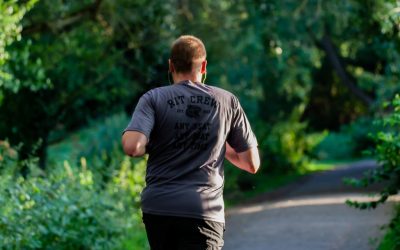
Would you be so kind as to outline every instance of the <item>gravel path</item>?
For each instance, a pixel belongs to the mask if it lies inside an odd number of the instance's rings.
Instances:
[[[282,189],[258,197],[245,205],[233,208],[227,211],[227,217],[224,250],[289,250],[294,249],[298,250],[337,249],[358,249],[362,250],[369,249],[375,249],[384,232],[380,228],[389,222],[393,214],[393,201],[399,201],[400,197],[394,197],[392,201],[375,210],[363,211],[351,208],[344,204],[346,199],[366,200],[370,199],[364,190],[359,190],[343,185],[341,178],[351,176],[356,177],[361,175],[366,170],[374,168],[376,164],[371,161],[362,161],[349,166],[341,167],[335,170],[309,176],[298,182]],[[373,187],[370,191],[379,187]]]

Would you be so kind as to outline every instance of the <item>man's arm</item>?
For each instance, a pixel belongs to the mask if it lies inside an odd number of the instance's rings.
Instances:
[[[226,149],[225,158],[231,162],[231,163],[237,167],[250,173],[255,174],[258,170],[260,165],[260,161],[258,149],[257,147],[252,147],[247,150],[243,152],[237,153],[227,142],[226,144]]]
[[[146,146],[149,140],[151,132],[154,126],[155,120],[155,111],[153,107],[152,98],[152,92],[151,90],[142,95],[132,115],[131,121],[129,123],[127,127],[124,131],[122,138],[122,143],[124,152],[128,155],[134,157],[138,157],[143,156],[146,152]]]
[[[146,152],[146,145],[148,141],[147,137],[142,133],[135,131],[127,131],[123,134],[122,139],[122,143],[125,154],[126,154],[133,157],[138,157],[143,156]]]

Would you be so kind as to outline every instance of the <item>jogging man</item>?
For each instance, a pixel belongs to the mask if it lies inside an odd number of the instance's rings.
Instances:
[[[184,35],[178,38],[172,45],[168,67],[173,79],[173,85],[150,90],[141,97],[133,113],[132,119],[124,132],[122,139],[123,148],[126,154],[136,158],[149,153],[146,175],[146,186],[142,193],[141,201],[143,214],[143,219],[151,249],[192,250],[221,249],[223,245],[223,234],[225,226],[223,193],[224,175],[223,162],[225,158],[238,167],[253,174],[258,170],[260,163],[256,139],[244,112],[237,98],[228,91],[202,83],[202,79],[205,75],[207,63],[205,46],[201,40],[193,36]]]

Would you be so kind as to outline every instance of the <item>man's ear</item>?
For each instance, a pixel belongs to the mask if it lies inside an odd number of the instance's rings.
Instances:
[[[200,73],[203,74],[207,72],[206,65],[207,67],[207,60],[204,60],[201,64],[201,69]]]
[[[169,68],[169,72],[171,72],[171,73],[175,71],[174,66],[171,60],[172,59],[168,59]]]

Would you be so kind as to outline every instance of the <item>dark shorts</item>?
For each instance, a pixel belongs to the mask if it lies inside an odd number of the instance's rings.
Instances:
[[[221,250],[224,243],[223,239],[224,223],[192,218],[156,215],[143,213],[143,221],[145,225],[148,239],[151,249],[152,250]]]

